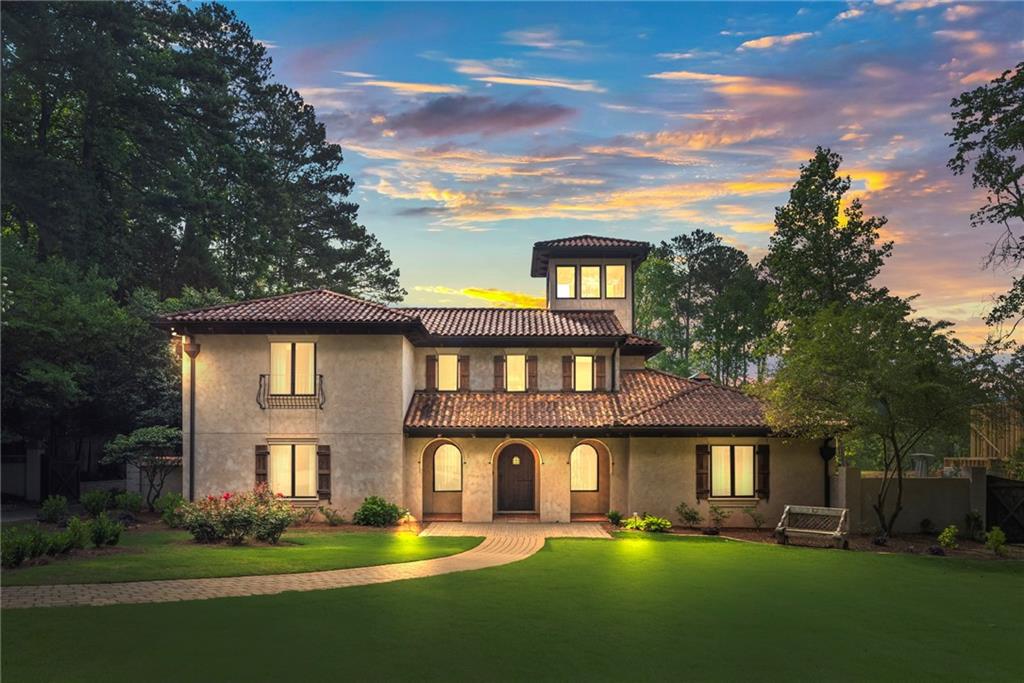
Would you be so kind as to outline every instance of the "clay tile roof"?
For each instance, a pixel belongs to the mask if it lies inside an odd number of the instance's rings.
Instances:
[[[406,308],[401,310],[420,319],[430,336],[477,337],[533,336],[538,337],[622,337],[626,334],[615,314],[609,311],[554,311],[542,309],[486,308]]]
[[[353,323],[358,324],[379,323],[416,324],[416,318],[400,310],[324,289],[318,289],[179,312],[162,316],[159,323],[166,326],[176,323],[278,323],[286,324]]]
[[[412,430],[443,432],[447,430],[580,429],[610,429],[629,431],[653,428],[733,428],[766,430],[761,402],[738,390],[703,381],[690,380],[651,369],[623,371],[621,390],[613,392],[576,393],[568,392],[507,393],[416,391],[406,416],[405,427]]]
[[[647,242],[620,238],[589,235],[576,236],[536,242],[533,248],[531,267],[531,277],[543,277],[547,275],[548,263],[551,258],[564,257],[591,257],[628,258],[635,266],[646,258],[651,248],[651,244]]]
[[[565,247],[569,248],[580,247],[607,247],[650,248],[649,242],[618,238],[590,235],[580,235],[576,236],[536,242],[534,247]]]
[[[631,334],[628,334],[625,341],[620,348],[623,355],[642,355],[649,358],[664,350],[665,347],[658,341]]]

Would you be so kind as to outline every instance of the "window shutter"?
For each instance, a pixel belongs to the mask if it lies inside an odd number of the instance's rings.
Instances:
[[[437,388],[437,355],[428,355],[426,358],[426,389],[430,391],[435,391]]]
[[[538,391],[538,356],[528,356],[526,361],[527,365],[527,391]]]
[[[696,496],[697,500],[708,499],[710,492],[709,464],[710,458],[710,446],[706,444],[700,444],[696,446]]]
[[[595,368],[595,390],[606,390],[606,360],[604,356],[596,356],[594,360]]]
[[[262,444],[257,444],[255,447],[255,481],[256,485],[264,484],[268,484],[268,468],[269,446]]]
[[[331,450],[329,445],[317,445],[317,491],[319,500],[330,500],[331,496]]]
[[[505,356],[496,355],[494,358],[494,391],[499,392],[505,389]]]
[[[573,356],[562,356],[562,389],[568,391],[573,389]]]
[[[470,357],[466,355],[460,355],[458,358],[459,382],[459,391],[470,391]]]
[[[767,499],[769,495],[770,469],[769,446],[765,444],[756,446],[756,488],[755,492],[758,498]]]

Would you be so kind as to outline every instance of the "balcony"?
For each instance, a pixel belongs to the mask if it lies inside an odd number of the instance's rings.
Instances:
[[[324,379],[322,374],[316,375],[316,391],[312,394],[270,394],[270,376],[262,373],[259,377],[259,383],[257,397],[257,403],[261,409],[323,409],[325,402]]]

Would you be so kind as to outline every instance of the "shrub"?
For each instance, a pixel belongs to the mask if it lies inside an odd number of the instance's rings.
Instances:
[[[136,514],[141,512],[144,501],[142,495],[138,493],[125,491],[117,494],[114,498],[114,505],[117,509]]]
[[[89,537],[95,548],[99,548],[105,545],[113,546],[118,544],[123,529],[122,525],[110,519],[106,512],[102,512],[89,523]]]
[[[231,545],[239,545],[244,542],[247,537],[253,534],[256,524],[257,511],[252,503],[241,496],[234,496],[225,492],[224,502],[219,511],[220,524],[224,539]]]
[[[71,517],[68,522],[66,532],[68,535],[70,544],[72,549],[83,549],[89,538],[89,531],[87,523],[77,517]]]
[[[648,532],[664,532],[671,528],[672,524],[668,519],[645,514],[643,516],[635,515],[627,518],[623,526],[627,529]]]
[[[74,540],[70,532],[66,530],[51,534],[48,538],[48,545],[46,553],[51,556],[55,556],[61,554],[68,554],[74,547]]]
[[[315,513],[317,512],[317,508],[306,506],[293,508],[293,516],[295,523],[303,525],[310,523]]]
[[[742,510],[751,520],[756,530],[761,530],[766,520],[764,514],[760,512],[754,507],[747,507]]]
[[[192,536],[197,543],[215,543],[224,539],[224,531],[220,519],[218,499],[212,497],[193,503],[184,504],[181,509],[182,525]]]
[[[109,507],[111,497],[109,492],[105,490],[93,490],[87,492],[80,497],[80,502],[89,514],[93,517],[97,516]]]
[[[68,516],[68,502],[66,497],[59,495],[50,495],[42,502],[39,515],[40,521],[57,524],[61,522]]]
[[[353,522],[358,525],[381,527],[395,525],[407,512],[396,504],[388,502],[379,496],[370,496],[364,500],[353,516]]]
[[[703,521],[703,517],[696,508],[691,507],[684,501],[677,506],[675,510],[681,522],[692,528],[699,524]]]
[[[959,529],[954,525],[949,525],[938,535],[938,541],[941,547],[946,550],[955,549],[959,546],[956,541]]]
[[[709,516],[713,524],[713,528],[720,529],[724,521],[731,516],[732,512],[713,504],[709,506]]]
[[[999,526],[993,526],[991,530],[985,535],[985,545],[997,555],[1002,555],[1005,553],[1006,535]]]
[[[0,541],[0,564],[5,568],[13,568],[21,565],[28,556],[28,544],[26,535],[19,529],[15,528],[4,529]]]
[[[344,523],[344,518],[342,514],[335,510],[324,506],[320,506],[319,511],[324,517],[329,526],[338,526]]]
[[[253,491],[237,494],[227,492],[218,497],[210,496],[194,503],[185,503],[179,509],[184,521],[183,525],[192,535],[195,542],[210,543],[227,539],[229,543],[240,544],[248,537],[275,544],[284,531],[294,520],[294,515],[290,504],[280,496],[275,496],[263,483]]]
[[[610,510],[606,516],[610,523],[616,526],[620,525],[622,521],[622,516],[620,512],[616,510]]]
[[[184,526],[184,518],[182,507],[185,501],[182,495],[176,492],[170,492],[161,496],[154,501],[154,507],[156,511],[160,513],[161,519],[169,528],[179,528]]]
[[[267,543],[276,544],[286,529],[291,525],[294,520],[293,512],[289,503],[282,499],[271,496],[265,500],[261,500],[255,520],[253,535],[255,539]]]
[[[31,528],[26,533],[26,547],[28,558],[33,559],[46,554],[49,548],[49,537],[41,530],[37,528]]]

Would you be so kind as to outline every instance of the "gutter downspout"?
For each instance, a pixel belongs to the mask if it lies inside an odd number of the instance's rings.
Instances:
[[[200,344],[196,343],[190,334],[187,342],[183,341],[183,351],[190,357],[189,426],[189,501],[194,501],[195,495],[195,407],[196,385],[196,357],[199,353],[201,348]]]
[[[829,461],[835,457],[837,450],[836,446],[832,445],[833,437],[825,438],[822,445],[818,450],[823,461],[824,469],[823,475],[824,489],[824,507],[831,507],[831,483],[829,471]]]

